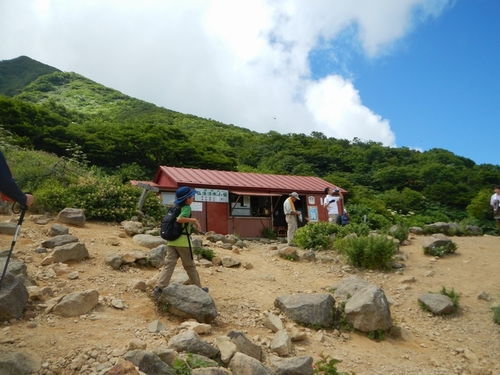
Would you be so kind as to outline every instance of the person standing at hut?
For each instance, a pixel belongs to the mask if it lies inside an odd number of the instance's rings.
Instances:
[[[490,202],[491,207],[492,205],[494,218],[496,222],[498,231],[500,235],[500,185],[495,185],[494,188],[494,193],[491,197]]]
[[[287,241],[289,245],[292,245],[298,226],[297,218],[301,213],[300,211],[295,209],[295,202],[300,200],[299,196],[297,192],[292,192],[289,196],[285,201],[283,206],[284,210],[285,217],[287,224],[288,228],[287,233]]]

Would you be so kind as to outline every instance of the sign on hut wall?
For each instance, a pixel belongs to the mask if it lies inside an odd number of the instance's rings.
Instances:
[[[229,199],[229,194],[228,190],[210,189],[196,188],[197,193],[194,201],[217,202],[228,203]]]

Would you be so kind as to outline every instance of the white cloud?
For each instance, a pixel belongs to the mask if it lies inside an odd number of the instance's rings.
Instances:
[[[306,106],[313,115],[316,122],[324,127],[323,133],[328,134],[333,134],[336,138],[351,139],[352,134],[364,141],[369,140],[380,142],[386,145],[394,145],[395,137],[390,129],[388,121],[375,114],[366,107],[362,105],[358,92],[351,83],[338,76],[330,76],[318,82],[311,83],[306,91]]]
[[[358,31],[356,40],[370,58],[383,52],[412,28],[412,14],[417,8],[421,18],[438,15],[451,0],[347,0],[333,2],[329,0],[294,1],[290,0],[255,0],[243,2],[228,0],[181,1],[167,0],[90,0],[83,2],[60,0],[26,0],[0,3],[0,60],[24,55],[66,71],[73,71],[130,95],[179,112],[189,113],[262,132],[274,130],[284,133],[322,131],[325,135],[349,139],[356,137],[392,145],[396,142],[388,121],[376,114],[377,109],[366,108],[352,82],[340,76],[329,76],[317,82],[311,79],[307,57],[322,39],[328,41],[336,38],[343,30],[354,25]],[[341,55],[343,51],[332,51],[332,55]]]

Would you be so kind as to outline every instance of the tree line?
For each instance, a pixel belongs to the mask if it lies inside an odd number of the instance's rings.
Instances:
[[[346,200],[353,210],[379,216],[390,223],[395,215],[419,215],[421,221],[430,221],[438,217],[451,220],[479,220],[485,228],[491,215],[484,203],[479,202],[480,208],[474,208],[475,198],[488,196],[494,184],[500,183],[500,166],[489,164],[478,165],[472,160],[438,148],[423,152],[403,147],[386,147],[378,142],[338,139],[314,131],[311,135],[291,133],[283,134],[274,131],[260,133],[236,126],[173,111],[133,98],[103,86],[75,73],[57,72],[42,75],[26,86],[14,90],[20,94],[12,96],[0,95],[0,124],[6,132],[10,132],[13,143],[21,147],[53,153],[61,157],[68,156],[77,147],[83,153],[88,164],[101,168],[105,173],[120,175],[124,182],[133,179],[152,179],[159,165],[264,173],[318,176],[349,191]]]

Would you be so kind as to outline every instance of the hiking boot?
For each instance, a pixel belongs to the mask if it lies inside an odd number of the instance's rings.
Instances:
[[[163,292],[163,291],[160,287],[156,286],[155,287],[153,290],[152,295],[154,299],[158,300],[161,296]]]
[[[206,292],[208,293],[209,292],[209,288],[207,287],[202,287],[201,289]]]

